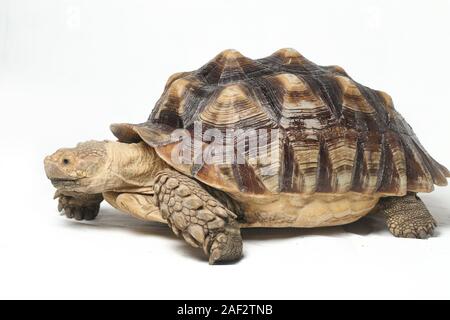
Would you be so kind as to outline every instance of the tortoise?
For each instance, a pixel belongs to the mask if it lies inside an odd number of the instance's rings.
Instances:
[[[416,193],[433,191],[434,185],[445,186],[450,172],[429,155],[403,117],[397,112],[389,95],[357,83],[340,66],[320,66],[308,60],[293,49],[281,49],[268,57],[256,60],[249,59],[235,50],[226,50],[196,71],[178,73],[170,77],[163,93],[146,122],[139,124],[113,124],[110,128],[119,141],[89,141],[68,149],[61,149],[45,159],[46,174],[57,190],[55,197],[59,199],[59,209],[69,218],[92,220],[98,215],[101,201],[105,200],[114,207],[140,219],[165,223],[190,245],[203,249],[211,264],[241,259],[243,249],[240,229],[253,227],[270,228],[294,227],[309,228],[349,224],[376,210],[384,212],[388,228],[395,237],[426,238],[432,235],[436,222]],[[232,153],[225,161],[218,161],[214,156]],[[264,131],[268,137],[264,139],[251,133]],[[267,152],[254,152],[254,146]],[[205,155],[212,155],[208,162]],[[218,148],[226,142],[226,148]]]

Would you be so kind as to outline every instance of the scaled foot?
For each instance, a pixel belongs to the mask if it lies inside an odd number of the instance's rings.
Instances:
[[[58,211],[64,213],[66,217],[70,219],[74,219],[79,221],[84,220],[94,220],[97,216],[100,209],[100,205],[103,200],[103,196],[100,194],[93,195],[85,194],[70,194],[70,195],[57,192],[55,195],[55,199],[58,198]]]
[[[197,182],[177,172],[170,170],[165,170],[159,173],[155,181],[154,189],[157,196],[157,204],[159,207],[163,218],[167,220],[169,225],[177,236],[182,236],[192,247],[202,247],[205,253],[209,258],[210,265],[220,262],[234,261],[240,259],[242,255],[243,245],[239,225],[236,220],[236,215],[222,205],[218,200],[213,197]]]
[[[387,226],[392,234],[397,237],[410,238],[417,238],[424,239],[430,237],[433,233],[436,226],[436,222],[429,212],[425,205],[415,193],[409,193],[403,197],[393,197],[383,198],[380,203],[386,217]]]

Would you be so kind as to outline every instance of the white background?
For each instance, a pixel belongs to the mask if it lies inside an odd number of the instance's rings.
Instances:
[[[449,79],[450,71],[450,2],[442,0],[426,1],[282,1],[242,0],[186,1],[0,0],[0,269],[0,298],[189,298],[232,299],[367,298],[450,298],[450,189],[437,188],[436,192],[422,196],[440,225],[436,236],[426,241],[397,239],[388,234],[381,216],[368,217],[350,226],[309,230],[244,230],[245,258],[235,265],[210,267],[201,254],[176,238],[167,227],[135,220],[105,205],[98,220],[89,224],[70,221],[58,216],[51,186],[44,176],[42,158],[60,147],[91,139],[113,139],[107,127],[114,122],[143,122],[162,92],[166,80],[173,72],[195,70],[225,48],[235,48],[253,59],[266,56],[283,47],[293,47],[317,64],[339,64],[356,80],[371,87],[389,92],[393,97],[397,108],[406,118],[430,153],[441,163],[449,165],[450,101]]]

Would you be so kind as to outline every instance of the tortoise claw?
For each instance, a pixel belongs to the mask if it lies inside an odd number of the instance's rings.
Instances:
[[[88,220],[86,221],[93,220],[97,217],[100,209],[100,204],[103,198],[99,196],[93,196],[82,198],[76,198],[71,196],[67,196],[57,192],[58,197],[58,211],[63,213],[67,218],[71,219],[75,218],[76,221]]]

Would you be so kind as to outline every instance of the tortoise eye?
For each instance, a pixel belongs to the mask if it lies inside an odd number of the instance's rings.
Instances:
[[[69,159],[63,159],[63,163],[64,165],[68,165],[70,163]]]

